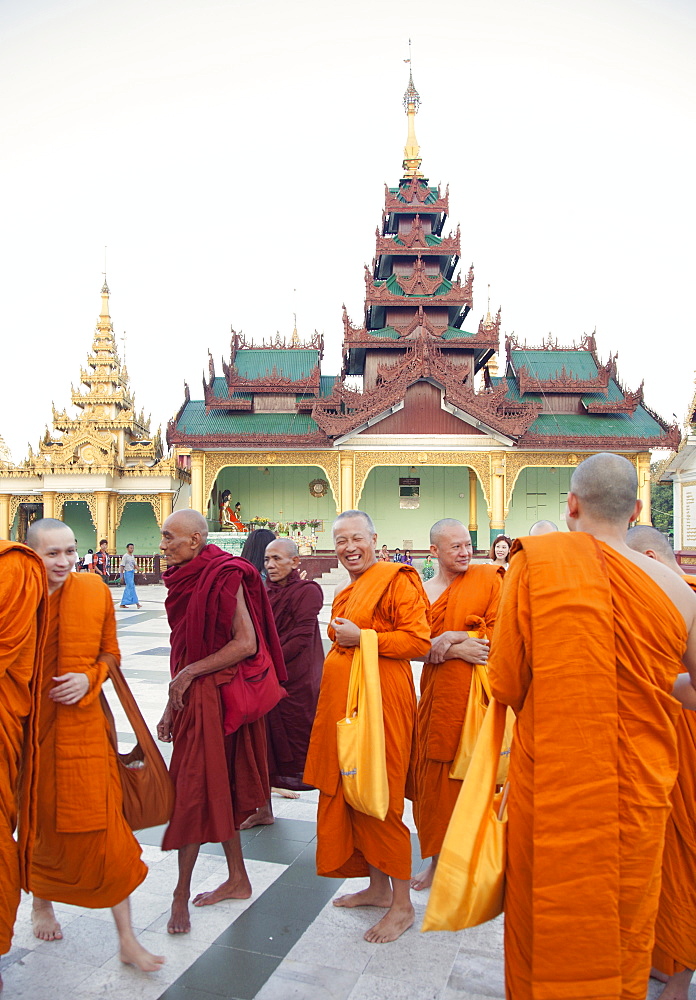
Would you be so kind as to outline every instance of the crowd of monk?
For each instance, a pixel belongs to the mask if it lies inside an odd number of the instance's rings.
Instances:
[[[429,888],[462,782],[451,776],[476,666],[486,669],[494,697],[513,709],[516,718],[510,758],[505,903],[505,994],[512,1000],[644,1000],[650,975],[665,981],[662,1000],[685,1000],[696,961],[696,717],[696,584],[683,575],[663,534],[650,527],[633,527],[640,514],[635,468],[619,455],[601,454],[585,459],[572,476],[566,510],[567,533],[544,521],[487,565],[474,562],[470,533],[457,519],[443,519],[432,527],[430,542],[438,573],[424,584],[412,565],[379,560],[375,527],[365,511],[345,511],[332,526],[335,551],[350,580],[335,596],[328,633],[332,646],[324,659],[317,618],[324,599],[319,585],[303,578],[294,542],[269,535],[254,565],[207,543],[207,521],[193,510],[175,511],[162,526],[161,549],[167,564],[165,606],[171,630],[171,682],[157,737],[173,744],[170,769],[176,801],[161,847],[178,850],[179,872],[167,929],[174,935],[190,931],[190,908],[253,894],[241,849],[240,829],[273,822],[271,787],[290,795],[318,788],[317,873],[334,878],[368,877],[368,887],[334,899],[336,907],[375,907],[379,917],[363,937],[371,943],[391,943],[416,920],[411,892]],[[62,522],[46,518],[31,525],[26,545],[0,541],[0,956],[9,950],[21,888],[32,892],[34,934],[47,942],[63,937],[52,903],[113,908],[122,962],[153,972],[165,961],[142,948],[132,930],[128,897],[147,875],[136,838],[124,819],[116,753],[100,695],[103,682],[120,661],[111,593],[92,576],[71,573],[77,554],[73,531]],[[383,819],[358,811],[344,799],[335,725],[345,716],[352,657],[365,630],[376,631],[389,802]],[[222,844],[229,873],[219,888],[190,898],[195,860],[203,843]],[[254,714],[249,677],[278,685],[275,708]],[[405,798],[411,798],[425,870],[413,874],[410,832],[403,818]],[[413,688],[413,660],[423,661],[419,701]]]

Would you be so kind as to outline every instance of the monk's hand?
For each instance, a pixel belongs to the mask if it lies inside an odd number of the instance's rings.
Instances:
[[[56,686],[50,690],[49,695],[50,699],[60,704],[67,705],[72,705],[77,703],[88,693],[90,684],[89,679],[86,674],[70,672],[51,679],[56,682]]]
[[[449,654],[449,658],[457,658],[465,661],[471,664],[487,664],[489,653],[489,639],[468,638],[454,644],[451,648]]]
[[[168,702],[163,715],[160,721],[157,725],[157,735],[159,740],[163,742],[172,742],[172,723],[173,719],[171,706],[170,702]]]
[[[437,664],[443,663],[445,659],[449,658],[448,654],[453,642],[453,637],[450,632],[445,632],[431,641],[431,648],[428,657],[427,662]]]
[[[352,622],[346,619],[336,617],[330,623],[334,631],[338,645],[345,647],[354,647],[360,644],[360,628]]]
[[[177,674],[169,684],[169,699],[172,709],[178,711],[184,707],[184,696],[190,685],[195,678],[188,667],[184,667]]]

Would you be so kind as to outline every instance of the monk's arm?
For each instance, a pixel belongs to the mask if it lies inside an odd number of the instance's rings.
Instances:
[[[99,655],[95,662],[86,666],[83,671],[66,673],[54,678],[56,685],[49,693],[49,697],[55,702],[65,705],[74,705],[80,708],[89,705],[99,696],[103,684],[107,677],[110,669],[120,663],[120,650],[118,644],[115,616],[110,592],[105,590],[100,596],[103,601],[103,621]]]
[[[678,675],[672,693],[682,704],[685,709],[696,709],[696,620],[690,624],[686,648],[682,661],[688,672]]]
[[[183,706],[183,696],[190,685],[196,678],[234,666],[257,652],[257,639],[253,624],[246,605],[241,584],[236,596],[237,601],[232,630],[233,638],[219,650],[200,660],[190,664],[179,671],[168,687],[171,709],[180,710]]]
[[[317,624],[317,617],[323,605],[323,593],[316,587],[309,587],[303,588],[305,591],[295,610],[293,626],[279,635],[282,650],[286,664],[304,651],[314,635]]]
[[[526,650],[531,649],[530,615],[530,602],[528,574],[524,552],[520,550],[511,562],[502,595],[492,640],[492,649],[488,664],[489,678],[493,694],[497,700],[512,707],[516,713],[522,708],[532,677]]]
[[[378,647],[379,655],[394,659],[414,659],[427,653],[430,646],[430,630],[426,602],[421,589],[416,587],[406,574],[399,574],[395,579],[391,594],[389,613],[393,623],[393,630],[378,632]]]

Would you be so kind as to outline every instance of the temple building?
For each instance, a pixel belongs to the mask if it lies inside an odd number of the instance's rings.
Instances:
[[[218,527],[221,497],[240,504],[244,523],[313,524],[321,548],[330,548],[330,523],[338,511],[361,506],[373,516],[380,542],[405,549],[426,547],[430,524],[442,517],[455,517],[467,524],[481,549],[497,534],[522,535],[539,518],[549,518],[563,527],[563,509],[572,471],[586,456],[603,450],[623,454],[637,466],[644,523],[650,523],[650,449],[678,447],[681,435],[644,404],[642,386],[631,392],[620,383],[615,355],[601,361],[594,335],[584,335],[576,345],[560,346],[550,338],[534,347],[507,336],[500,362],[501,310],[492,315],[489,306],[477,325],[467,325],[474,305],[474,266],[460,272],[461,232],[446,230],[450,195],[424,178],[414,123],[420,100],[411,77],[403,100],[409,129],[399,184],[387,188],[371,267],[365,269],[365,304],[363,321],[354,325],[343,307],[343,364],[339,376],[322,375],[323,338],[318,335],[303,343],[297,334],[256,344],[233,332],[230,355],[219,373],[211,356],[201,399],[192,399],[187,386],[181,408],[168,426],[167,441],[174,450],[177,466],[191,474],[191,505],[208,516],[211,528]]]
[[[696,390],[688,408],[685,423],[685,434],[677,451],[660,468],[662,482],[673,482],[674,540],[674,548],[679,562],[686,572],[696,573]]]
[[[80,372],[80,387],[70,393],[77,416],[53,409],[53,431],[47,429],[36,454],[30,447],[27,460],[13,465],[7,450],[0,448],[0,538],[24,539],[28,524],[37,517],[53,517],[65,520],[75,530],[80,553],[96,546],[100,538],[107,538],[110,553],[123,552],[128,542],[133,542],[138,553],[157,553],[162,520],[171,512],[175,501],[188,505],[188,475],[172,458],[164,457],[159,433],[150,435],[150,421],[136,412],[126,367],[119,359],[109,309],[109,289],[105,281],[101,291],[101,308],[87,365]]]

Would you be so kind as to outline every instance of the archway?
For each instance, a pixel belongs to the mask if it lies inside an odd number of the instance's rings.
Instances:
[[[560,530],[567,530],[564,517],[566,499],[574,467],[546,467],[526,467],[520,471],[513,490],[505,523],[505,533],[513,537],[523,536],[527,534],[531,525],[539,520],[545,519],[554,522]]]

